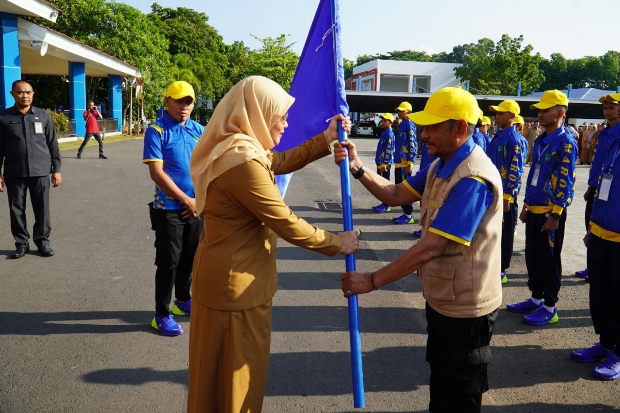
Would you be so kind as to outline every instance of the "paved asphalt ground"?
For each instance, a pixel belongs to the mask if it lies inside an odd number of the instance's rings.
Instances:
[[[0,197],[0,413],[69,412],[182,412],[185,408],[188,356],[188,319],[179,318],[187,333],[177,338],[162,337],[149,326],[153,314],[154,276],[154,249],[147,208],[153,188],[145,166],[141,164],[142,139],[105,145],[109,160],[98,160],[95,146],[87,148],[80,161],[73,152],[63,152],[63,184],[51,191],[54,257],[44,259],[33,252],[19,260],[4,259],[14,250],[5,192]],[[596,340],[588,311],[588,285],[571,274],[585,265],[583,198],[588,167],[579,166],[575,203],[570,207],[563,255],[564,277],[558,305],[560,320],[556,325],[535,328],[521,323],[519,315],[507,313],[504,304],[528,297],[523,251],[524,225],[519,224],[514,257],[492,345],[494,359],[490,369],[490,391],[485,394],[483,413],[568,412],[582,413],[620,411],[620,382],[602,382],[589,375],[593,365],[572,362],[567,355],[571,349],[592,345]],[[345,269],[341,258],[328,258],[281,242],[278,249],[279,291],[274,300],[272,350],[264,412],[353,412],[346,303],[339,289],[339,276]],[[429,369],[425,361],[425,333],[424,302],[416,276],[410,276],[379,291],[359,297],[362,338],[366,408],[370,412],[422,412],[427,410]],[[401,211],[378,215],[369,208],[378,203],[356,182],[352,182],[355,226],[363,231],[361,249],[357,256],[357,268],[363,272],[378,269],[416,242],[411,233],[419,226],[394,226],[390,219]],[[342,227],[340,211],[317,209],[316,201],[340,201],[339,174],[331,159],[322,159],[294,175],[286,200],[295,213],[322,228],[336,232]],[[367,166],[372,166],[376,139],[356,139]]]

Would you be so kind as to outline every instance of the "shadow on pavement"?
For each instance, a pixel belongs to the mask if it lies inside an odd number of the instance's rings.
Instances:
[[[35,313],[0,312],[0,323],[3,327],[0,331],[0,335],[39,335],[62,334],[97,334],[120,333],[142,331],[151,333],[154,331],[148,322],[152,319],[153,311],[104,311],[102,312],[75,312]]]

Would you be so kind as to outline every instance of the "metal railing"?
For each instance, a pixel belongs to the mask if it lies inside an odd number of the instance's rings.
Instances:
[[[118,131],[118,118],[106,118],[98,120],[99,131],[101,132],[102,136],[104,136],[106,132],[113,132]],[[76,121],[70,120],[68,123],[68,129],[59,136],[62,137],[70,137],[77,136],[76,131]]]

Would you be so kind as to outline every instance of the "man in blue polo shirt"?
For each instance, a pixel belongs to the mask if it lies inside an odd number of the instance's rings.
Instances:
[[[610,127],[601,132],[591,170],[588,192],[592,193],[592,210],[589,216],[589,223],[584,241],[587,247],[587,268],[590,284],[590,311],[595,331],[599,336],[599,342],[592,347],[573,351],[570,354],[571,358],[580,362],[603,362],[593,369],[592,375],[605,380],[614,380],[620,377],[620,282],[620,216],[617,211],[620,200],[620,158],[620,125],[617,114],[613,123],[609,118],[614,117],[610,110],[618,110],[619,93],[600,98],[605,105],[604,114],[610,122]]]
[[[495,106],[491,105],[489,109],[496,113],[496,123],[500,129],[488,146],[487,154],[500,173],[503,187],[503,220],[501,250],[501,269],[500,278],[502,283],[507,283],[506,271],[510,266],[514,243],[514,232],[517,218],[514,209],[519,183],[524,170],[524,160],[522,155],[519,135],[513,123],[520,112],[519,104],[513,100],[506,100]]]
[[[398,128],[398,132],[395,138],[394,161],[395,183],[398,184],[411,175],[417,152],[417,146],[416,129],[415,124],[406,116],[411,112],[412,108],[411,104],[407,102],[402,102],[396,109],[398,117],[401,121]],[[413,224],[414,220],[412,216],[413,205],[410,203],[401,205],[404,214],[393,219],[395,224],[400,225]]]
[[[146,130],[144,142],[143,162],[148,165],[151,178],[156,184],[153,202],[150,209],[152,227],[155,232],[156,264],[155,287],[155,315],[151,323],[152,327],[169,336],[176,336],[183,333],[183,328],[174,320],[172,315],[189,315],[191,311],[191,275],[194,255],[203,226],[196,209],[194,188],[189,169],[191,155],[203,131],[203,127],[189,118],[195,104],[195,94],[191,85],[183,81],[176,81],[169,86],[164,101],[167,112]],[[173,286],[175,290],[175,299],[173,309],[169,308]]]
[[[506,305],[509,311],[517,313],[531,313],[523,317],[523,323],[539,326],[558,322],[558,315],[555,306],[560,288],[562,271],[561,257],[566,217],[566,209],[573,199],[575,178],[575,165],[577,153],[577,144],[573,136],[563,125],[568,107],[568,97],[558,90],[549,90],[542,95],[539,103],[530,106],[531,109],[538,109],[538,119],[545,131],[536,139],[532,153],[532,167],[527,178],[524,205],[519,219],[526,224],[525,246],[526,264],[528,275],[528,286],[531,292],[531,297],[521,302]]]
[[[502,182],[499,173],[484,152],[471,138],[475,125],[479,119],[479,107],[473,95],[463,89],[448,87],[435,92],[428,100],[423,111],[411,114],[410,118],[418,125],[425,125],[421,136],[430,154],[438,158],[425,168],[396,186],[371,171],[366,171],[357,155],[354,144],[349,141],[335,146],[334,155],[337,163],[349,155],[351,173],[379,200],[393,206],[421,200],[422,239],[393,262],[368,275],[352,271],[340,276],[345,297],[370,292],[419,270],[425,299],[428,337],[426,359],[431,368],[429,409],[431,413],[477,413],[481,411],[482,393],[488,390],[487,366],[491,359],[490,341],[502,295],[501,283],[497,276],[500,269],[501,205]]]

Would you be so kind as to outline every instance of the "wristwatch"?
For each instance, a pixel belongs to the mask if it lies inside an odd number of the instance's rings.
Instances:
[[[556,220],[559,220],[561,217],[561,215],[557,213],[552,213],[551,212],[550,217]]]
[[[365,169],[363,165],[358,169],[358,171],[352,175],[356,179],[360,179],[365,173]]]

